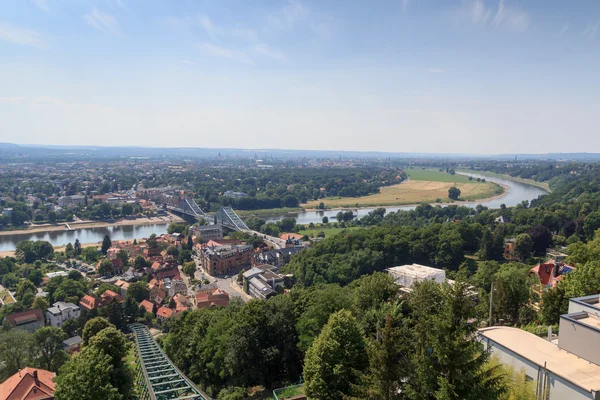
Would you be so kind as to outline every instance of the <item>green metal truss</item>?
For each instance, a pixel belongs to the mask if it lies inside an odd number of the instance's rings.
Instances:
[[[164,400],[179,399],[210,400],[210,398],[194,385],[172,362],[166,355],[150,334],[147,328],[141,324],[136,323],[128,325],[128,327],[135,339],[137,354],[137,367],[135,377],[135,381],[138,394],[140,400]]]

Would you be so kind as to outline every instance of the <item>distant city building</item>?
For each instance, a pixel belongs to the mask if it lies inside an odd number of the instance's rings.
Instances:
[[[525,374],[524,379],[536,382],[536,392],[542,398],[550,400],[600,400],[600,295],[595,295],[570,299],[568,313],[560,317],[559,337],[556,343],[517,328],[496,326],[478,330],[478,336],[484,347],[500,358],[503,363],[511,365],[518,371],[522,370]]]
[[[99,309],[115,301],[121,303],[123,302],[123,298],[118,294],[110,290],[105,290],[99,298],[88,295],[84,295],[81,299],[79,303],[80,306],[89,310]]]
[[[163,322],[164,322],[168,319],[175,314],[175,311],[169,308],[165,307],[160,307],[157,311],[156,315],[159,320]]]
[[[59,327],[63,325],[65,321],[77,318],[80,316],[80,307],[72,303],[67,303],[60,301],[55,303],[50,307],[46,310],[46,319],[48,324],[52,326]]]
[[[197,309],[212,307],[217,306],[227,306],[229,303],[229,295],[224,291],[220,289],[217,289],[210,293],[196,292],[195,299]]]
[[[245,197],[249,196],[247,194],[243,192],[239,192],[230,190],[228,190],[223,193],[223,194],[224,197],[228,197],[237,199]]]
[[[504,243],[504,258],[508,260],[512,260],[517,258],[515,254],[515,239],[506,239]]]
[[[58,201],[58,205],[62,207],[73,206],[84,206],[85,204],[85,196],[81,195],[73,195],[71,196],[64,196],[59,198]]]
[[[290,262],[291,258],[296,254],[305,248],[301,246],[294,246],[275,250],[272,250],[260,253],[255,256],[255,264],[266,264],[274,266],[279,268],[285,265]]]
[[[194,227],[193,230],[196,236],[200,236],[206,241],[223,239],[223,227],[219,223],[214,225],[205,225]]]
[[[70,353],[74,352],[79,351],[83,341],[81,337],[79,336],[74,336],[74,337],[67,339],[62,342],[62,346],[63,350]]]

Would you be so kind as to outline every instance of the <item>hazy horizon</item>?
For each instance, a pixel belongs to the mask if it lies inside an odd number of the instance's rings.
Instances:
[[[600,122],[600,2],[553,1],[469,0],[439,3],[425,0],[378,1],[374,3],[302,0],[278,1],[208,1],[167,3],[159,1],[97,0],[82,2],[75,0],[9,0],[0,5],[0,73],[3,77],[0,93],[1,142],[45,145],[116,146],[145,146],[159,148],[216,148],[348,151],[495,155],[600,152],[596,129]]]

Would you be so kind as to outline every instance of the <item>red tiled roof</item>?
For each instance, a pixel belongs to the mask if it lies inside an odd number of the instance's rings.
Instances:
[[[21,370],[0,384],[0,400],[32,400],[53,399],[53,393],[55,389],[55,385],[52,380],[57,374],[41,369],[36,369],[27,367]]]
[[[84,295],[81,299],[79,303],[81,306],[89,310],[92,310],[96,308],[98,299],[94,297],[88,295]]]
[[[148,300],[144,300],[140,303],[140,307],[144,307],[144,308],[147,312],[151,313],[153,312],[154,304]]]
[[[123,301],[122,297],[118,294],[110,290],[106,290],[103,294],[102,292],[101,299],[103,304],[107,304],[112,301],[115,300],[118,302],[122,302]]]
[[[171,309],[163,306],[158,309],[157,314],[158,317],[169,318],[171,317],[174,312],[175,311]]]
[[[44,321],[44,317],[40,309],[34,309],[8,314],[7,313],[6,318],[9,324],[13,327],[23,324],[36,321]]]

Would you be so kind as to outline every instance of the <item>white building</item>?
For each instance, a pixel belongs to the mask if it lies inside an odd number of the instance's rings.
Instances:
[[[507,327],[489,327],[478,331],[479,338],[486,348],[491,350],[492,354],[497,355],[503,363],[512,365],[517,371],[524,371],[526,380],[536,381],[536,391],[539,397],[550,400],[600,400],[600,297],[595,295],[570,300],[569,314],[561,315],[558,344],[517,328]]]
[[[53,306],[48,308],[46,312],[46,317],[47,323],[51,325],[51,326],[60,327],[68,320],[78,318],[80,315],[80,307],[72,303],[57,302],[53,304]]]
[[[427,280],[431,280],[440,284],[444,283],[446,279],[446,275],[444,270],[416,264],[407,265],[392,267],[387,269],[388,274],[392,276],[396,282],[396,283],[409,289],[413,287],[417,283]]]

